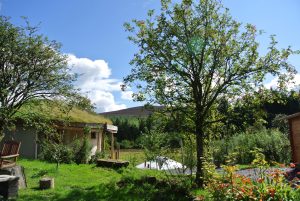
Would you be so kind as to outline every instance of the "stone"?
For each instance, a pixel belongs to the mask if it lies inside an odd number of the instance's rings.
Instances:
[[[8,175],[15,176],[19,178],[18,183],[18,185],[19,189],[26,188],[27,186],[26,178],[25,175],[24,171],[24,167],[20,166],[19,167],[18,165],[13,167],[0,169],[0,175]]]
[[[19,190],[18,183],[19,177],[15,176],[7,175],[0,175],[0,195],[4,197],[6,199],[13,197],[17,197],[18,195],[18,188]]]

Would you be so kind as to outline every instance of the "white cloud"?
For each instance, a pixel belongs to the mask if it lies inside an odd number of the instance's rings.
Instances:
[[[86,77],[91,77],[91,76],[95,79],[107,78],[111,75],[111,71],[108,66],[108,63],[103,60],[94,60],[94,61],[87,58],[78,58],[74,55],[72,54],[68,54],[68,60],[69,65],[74,66],[75,69],[76,67],[76,73],[81,74],[82,74]]]
[[[132,95],[133,95],[133,91],[125,91],[121,92],[121,98],[124,100],[133,100]]]
[[[88,96],[96,105],[97,107],[97,111],[102,112],[114,111],[116,110],[125,109],[127,105],[123,104],[116,104],[114,98],[113,94],[109,92],[94,90],[89,93]]]
[[[300,74],[296,74],[293,80],[290,81],[287,85],[287,89],[289,90],[294,89],[300,85]],[[267,89],[273,88],[274,89],[278,87],[278,77],[273,78],[269,83],[268,83],[264,85]]]
[[[108,65],[108,63],[103,60],[93,60],[86,58],[79,58],[72,54],[68,54],[68,63],[72,70],[72,73],[75,73],[79,75],[78,80],[73,84],[77,87],[80,88],[82,93],[88,96],[91,100],[96,106],[96,112],[104,112],[117,110],[126,108],[126,104],[117,104],[115,100],[114,96],[112,92],[121,92],[120,85],[123,83],[119,80],[110,78],[111,74],[111,70]]]
[[[267,89],[274,88],[278,87],[277,86],[278,78],[276,78],[278,77],[274,78],[268,83],[264,85]]]

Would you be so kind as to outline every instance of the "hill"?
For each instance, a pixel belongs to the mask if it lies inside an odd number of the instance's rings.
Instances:
[[[115,116],[132,117],[146,117],[150,115],[154,112],[162,108],[164,106],[155,106],[151,108],[146,108],[143,106],[137,106],[139,107],[134,107],[120,110],[108,112],[100,113],[99,114],[103,116],[110,117]]]

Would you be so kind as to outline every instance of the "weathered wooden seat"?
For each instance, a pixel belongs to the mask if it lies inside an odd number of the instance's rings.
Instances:
[[[17,159],[19,155],[19,151],[21,143],[22,142],[12,141],[5,141],[3,145],[3,147],[1,152],[0,161],[0,168],[6,168],[15,166],[16,164]]]

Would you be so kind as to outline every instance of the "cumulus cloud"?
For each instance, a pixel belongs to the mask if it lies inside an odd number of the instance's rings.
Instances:
[[[120,85],[123,83],[119,80],[110,78],[111,74],[111,70],[109,67],[108,63],[103,60],[92,60],[88,58],[79,58],[72,54],[68,54],[68,65],[72,68],[72,73],[75,73],[79,75],[78,80],[73,84],[77,87],[80,88],[82,93],[88,96],[95,105],[97,112],[104,112],[117,110],[126,108],[126,104],[120,104],[116,103],[114,96],[112,92],[120,92]]]
[[[300,86],[300,74],[296,74],[293,80],[290,81],[287,85],[287,89],[290,90],[295,89],[295,88]],[[269,82],[264,85],[267,89],[273,88],[273,89],[278,87],[278,77],[273,78],[270,82]]]
[[[131,91],[124,91],[122,92],[121,93],[121,98],[124,100],[133,100],[132,96],[133,94],[133,92]]]
[[[116,104],[115,101],[113,94],[110,92],[101,91],[97,90],[93,90],[95,91],[91,91],[89,94],[90,99],[95,103],[96,103],[97,109],[100,112],[105,112],[118,110],[127,108],[125,104]]]

